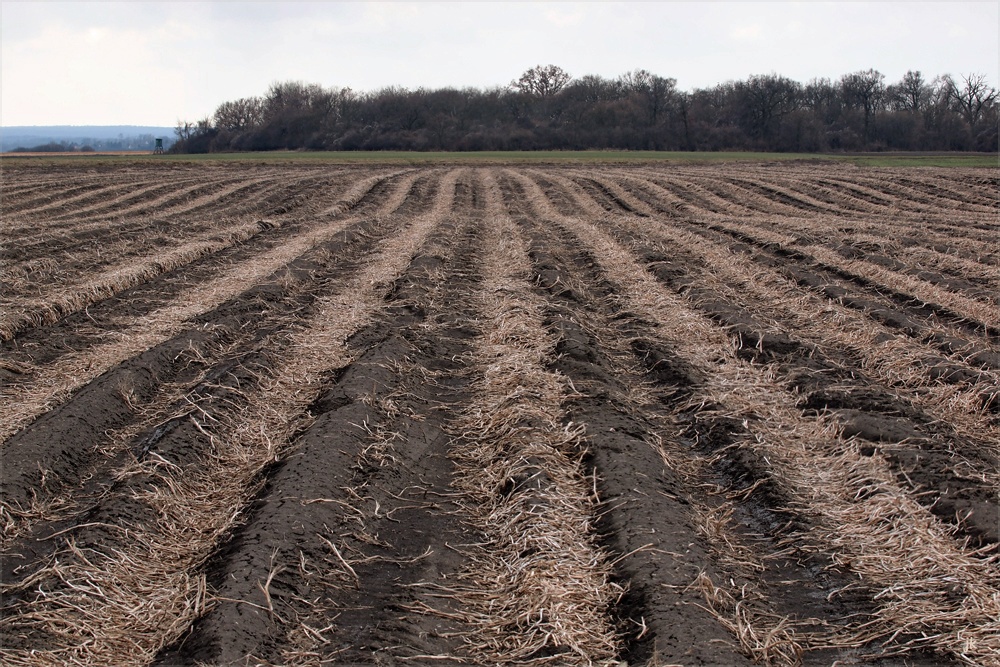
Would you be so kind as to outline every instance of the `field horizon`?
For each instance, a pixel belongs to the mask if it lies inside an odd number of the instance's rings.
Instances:
[[[918,166],[939,167],[973,167],[1000,168],[1000,155],[993,153],[945,152],[799,153],[643,151],[482,151],[460,152],[366,151],[277,151],[155,155],[150,152],[117,151],[88,153],[0,153],[0,164],[60,163],[69,160],[89,160],[93,161],[133,159],[139,162],[150,160],[172,162],[215,162],[238,161],[265,163],[282,163],[300,161],[323,162],[333,164],[366,163],[370,164],[527,163],[663,163],[782,162],[822,162],[855,164],[859,166],[906,167]]]

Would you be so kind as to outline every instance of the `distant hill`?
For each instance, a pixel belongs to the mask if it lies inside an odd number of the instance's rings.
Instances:
[[[172,127],[122,125],[120,126],[10,126],[0,127],[0,152],[8,152],[17,148],[29,148],[49,144],[64,144],[68,146],[89,146],[97,150],[152,150],[156,138],[163,138],[165,147],[169,147],[177,139]]]

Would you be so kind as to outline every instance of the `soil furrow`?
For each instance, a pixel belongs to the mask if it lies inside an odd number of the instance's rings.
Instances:
[[[564,220],[612,271],[616,281],[625,281],[631,306],[659,325],[659,330],[687,361],[705,370],[711,390],[701,400],[702,409],[708,401],[719,405],[717,412],[741,418],[749,431],[748,450],[756,460],[767,463],[767,478],[781,490],[804,523],[791,532],[800,554],[830,554],[836,564],[858,574],[879,600],[868,624],[845,623],[841,631],[823,636],[821,646],[855,647],[864,638],[888,640],[887,652],[934,649],[954,659],[968,659],[968,624],[975,626],[979,657],[994,655],[991,637],[995,602],[990,595],[997,583],[991,558],[983,560],[951,539],[950,531],[895,483],[882,458],[862,456],[851,443],[840,439],[820,420],[805,419],[797,410],[794,395],[761,371],[728,356],[716,356],[728,348],[705,318],[682,316],[688,309],[664,291],[618,246],[584,220]],[[913,605],[929,596],[955,595],[949,581],[969,582],[951,603],[939,597],[934,616],[913,613]],[[907,543],[907,557],[895,554],[891,571],[880,565],[887,544]],[[813,632],[797,636],[787,636],[789,652],[806,645]],[[769,493],[762,482],[745,489],[742,496]],[[540,191],[528,199],[547,207]],[[730,447],[719,452],[726,457],[735,453]],[[930,554],[950,553],[947,561]]]
[[[869,175],[860,183],[850,182],[852,186],[857,187],[869,186],[864,191],[871,191],[882,197],[890,197],[901,209],[924,212],[940,211],[952,207],[929,193],[926,188],[906,184],[901,180],[886,174],[884,175]],[[842,179],[832,179],[834,183],[840,183]]]
[[[241,179],[221,178],[207,183],[203,181],[195,181],[190,185],[178,188],[173,184],[168,188],[154,194],[147,192],[140,192],[109,202],[105,202],[86,208],[70,211],[51,218],[55,222],[67,220],[76,221],[82,217],[86,219],[117,219],[124,217],[147,215],[177,215],[177,207],[192,203],[220,198],[237,187]]]
[[[407,608],[415,604],[422,583],[438,583],[456,575],[462,558],[449,546],[477,541],[454,520],[455,507],[449,502],[451,470],[446,454],[449,440],[439,419],[444,406],[463,400],[467,386],[454,359],[468,352],[466,316],[455,304],[477,280],[466,269],[476,245],[471,240],[473,220],[441,223],[387,296],[385,312],[349,340],[354,361],[339,371],[310,408],[314,423],[295,437],[294,455],[268,473],[267,484],[244,523],[208,568],[216,605],[179,644],[159,657],[161,665],[200,660],[215,663],[241,662],[251,655],[274,663],[305,655],[347,663],[374,663],[399,651],[435,654],[459,648],[455,641],[442,635],[456,630],[438,619],[408,622]],[[283,566],[266,601],[259,586],[278,564]],[[246,604],[271,601],[274,613]],[[325,628],[319,638],[303,628]]]
[[[827,209],[831,215],[842,216],[865,210],[870,207],[860,207],[835,198],[818,198],[814,190],[809,189],[807,194],[795,188],[800,184],[792,182],[783,183],[779,186],[772,184],[754,186],[747,182],[748,187],[756,191],[757,197],[747,198],[743,192],[733,187],[732,179],[721,180],[713,178],[700,180],[703,187],[724,199],[739,202],[751,209],[748,214],[768,213],[766,207],[749,204],[759,197],[766,200],[773,198],[779,201],[798,204],[806,203],[805,210],[811,205],[820,211]]]
[[[867,193],[844,182],[820,177],[800,181],[801,187],[807,188],[811,191],[818,189],[832,201],[839,201],[841,206],[845,211],[860,212],[870,215],[883,215],[895,212],[894,203],[875,193]]]
[[[161,236],[159,247],[136,249],[147,253],[139,256],[120,255],[101,260],[99,265],[73,267],[80,277],[87,276],[83,281],[69,280],[56,280],[47,291],[37,296],[15,293],[0,300],[0,305],[6,312],[0,319],[0,339],[9,340],[21,331],[55,322],[64,317],[151,280],[162,274],[249,240],[258,234],[274,228],[272,224],[261,220],[248,223],[236,224],[225,230],[212,230],[206,234],[183,240],[181,244],[168,250],[173,245],[171,239]],[[99,272],[103,265],[110,267]]]
[[[25,340],[24,336],[18,336],[8,348],[13,348],[7,362],[19,382],[9,382],[0,396],[7,418],[0,433],[1,442],[44,411],[62,402],[79,387],[128,358],[163,342],[180,332],[188,321],[210,311],[319,245],[356,235],[366,224],[355,215],[341,220],[335,218],[315,227],[311,232],[296,236],[266,252],[256,255],[250,265],[212,267],[223,272],[195,282],[182,281],[175,296],[171,289],[164,292],[173,297],[161,306],[154,300],[155,309],[134,311],[132,300],[126,298],[121,302],[124,314],[113,308],[107,313],[94,313],[103,320],[95,323],[97,336],[80,344],[80,350],[52,357],[38,349],[44,343]],[[386,213],[396,210],[408,195],[416,174],[395,183],[395,190],[379,193],[377,197]],[[367,197],[384,179],[377,177],[360,182],[344,203],[345,210]],[[58,327],[52,336],[40,339],[58,347],[64,333]]]
[[[806,271],[832,276],[833,280],[820,278],[823,285],[842,281],[863,291],[868,299],[855,300],[859,307],[872,309],[874,315],[879,316],[878,309],[865,303],[888,301],[890,310],[902,311],[906,316],[932,322],[936,319],[942,320],[958,330],[976,336],[986,333],[992,338],[1000,338],[1000,326],[996,323],[997,311],[987,304],[977,303],[943,290],[886,271],[876,266],[864,266],[864,263],[846,261],[830,252],[814,247],[810,254],[792,247],[784,238],[758,228],[748,229],[744,225],[722,220],[711,221],[691,220],[690,224],[719,233],[761,249],[772,257],[775,265],[787,265],[790,260],[806,267]],[[851,301],[846,293],[842,296],[831,296],[848,305]],[[930,294],[946,303],[939,304],[924,297]],[[892,318],[891,313],[887,313],[885,318]]]
[[[5,213],[34,216],[52,211],[68,209],[92,201],[105,199],[112,194],[137,188],[149,189],[164,185],[162,179],[152,179],[143,182],[135,181],[110,185],[98,177],[93,182],[78,186],[68,186],[51,184],[40,189],[38,197],[18,200],[16,195],[11,202],[7,200],[7,188],[4,188],[5,200],[4,205]],[[199,181],[196,176],[170,181],[175,186],[185,183],[193,183]]]
[[[546,325],[557,337],[556,350],[560,356],[549,368],[568,377],[578,393],[566,407],[566,419],[587,427],[587,465],[595,479],[602,506],[597,527],[609,553],[623,557],[615,563],[615,579],[628,589],[613,611],[624,643],[622,657],[630,664],[750,664],[737,650],[728,631],[701,607],[702,597],[692,584],[711,558],[695,527],[684,480],[664,462],[659,445],[661,424],[649,416],[661,411],[648,386],[655,381],[663,384],[662,399],[674,406],[689,397],[701,378],[648,337],[647,325],[613,305],[618,297],[587,250],[542,223],[524,204],[524,192],[508,180],[504,197],[515,220],[528,234],[536,290],[547,296]]]
[[[237,277],[233,265],[245,263],[252,267],[245,280],[266,276],[279,265],[273,262],[291,259],[289,252],[305,252],[309,245],[340,231],[344,224],[356,224],[367,216],[376,216],[394,210],[405,197],[413,178],[398,179],[398,173],[361,180],[347,191],[340,202],[312,220],[289,220],[287,224],[260,222],[267,229],[244,242],[158,275],[148,282],[123,291],[105,300],[88,306],[85,311],[70,315],[51,325],[19,333],[18,339],[25,342],[20,353],[9,342],[1,343],[14,361],[27,367],[46,363],[53,358],[47,351],[64,346],[57,341],[67,341],[65,348],[79,349],[90,344],[88,338],[98,340],[144,316],[168,305],[181,293],[194,287],[205,295],[219,274]],[[352,214],[350,220],[341,223],[337,218],[348,211]]]
[[[219,192],[190,204],[191,209],[224,206],[230,216],[195,216],[179,217],[182,211],[174,210],[169,212],[169,218],[159,211],[157,219],[134,219],[130,221],[101,222],[73,227],[74,233],[56,236],[46,232],[35,254],[42,253],[50,257],[55,253],[64,254],[66,261],[38,268],[32,266],[32,250],[21,244],[9,251],[10,259],[28,260],[27,271],[18,266],[4,268],[9,278],[30,288],[32,284],[44,281],[50,285],[70,283],[105,266],[116,266],[131,258],[139,258],[152,249],[162,250],[181,241],[194,242],[199,238],[211,238],[213,234],[223,234],[248,216],[266,228],[279,227],[289,221],[294,223],[297,218],[287,213],[260,220],[263,211],[254,211],[254,204],[243,197],[240,206],[226,205],[223,192]],[[314,211],[324,206],[329,199],[337,201],[352,184],[348,182],[335,187],[327,186],[314,191],[310,208]],[[288,184],[279,182],[267,188],[284,190]],[[242,189],[260,189],[243,183]],[[89,236],[91,243],[81,245]],[[29,281],[24,279],[27,273],[31,273]]]
[[[116,461],[130,454],[124,445],[112,445],[117,433],[129,433],[132,424],[150,424],[149,442],[158,441],[190,413],[189,383],[193,372],[199,379],[207,373],[214,378],[224,377],[233,364],[226,350],[260,344],[256,341],[316,299],[316,285],[335,280],[330,276],[349,275],[353,257],[394,230],[390,225],[367,223],[337,233],[314,250],[286,260],[280,270],[250,289],[239,287],[240,293],[229,301],[198,315],[199,324],[192,328],[181,318],[167,319],[160,331],[147,332],[147,338],[127,336],[119,345],[96,351],[97,360],[71,358],[50,368],[59,373],[69,373],[73,382],[108,371],[55,411],[43,416],[36,427],[6,442],[3,478],[6,539],[30,529],[34,522],[52,512],[49,508],[78,505],[79,490],[71,483],[80,469],[112,465],[107,453]],[[54,387],[42,377],[36,383],[38,397],[29,391],[4,398],[15,400],[12,417],[21,412],[28,418],[33,399],[43,409],[70,392],[72,386]],[[94,473],[87,485],[97,489],[106,476]],[[94,443],[91,449],[80,449],[77,444],[81,438]],[[127,354],[147,347],[145,353],[127,360]]]
[[[237,376],[229,386],[218,386],[219,402],[211,402],[190,420],[201,435],[171,433],[143,460],[119,473],[122,490],[70,535],[60,538],[66,544],[52,561],[20,586],[32,590],[35,582],[44,583],[4,619],[5,637],[12,639],[2,650],[8,664],[38,664],[61,654],[91,663],[124,664],[150,661],[161,648],[175,640],[206,605],[205,576],[198,571],[221,537],[228,533],[261,482],[262,472],[286,456],[292,436],[310,421],[303,411],[315,400],[324,377],[349,361],[345,340],[368,324],[381,305],[385,291],[407,264],[450,204],[447,195],[438,198],[431,214],[409,221],[404,232],[385,242],[358,274],[317,303],[303,330],[277,333],[276,346],[260,353],[271,378],[255,377],[263,369],[242,365],[245,389]],[[154,585],[165,593],[153,599],[145,594]],[[95,588],[109,592],[97,599],[87,593]],[[280,360],[270,351],[285,348]],[[130,612],[139,601],[142,614]],[[454,181],[454,171],[443,178]]]
[[[908,392],[901,392],[899,385],[908,381],[898,367],[906,352],[899,341],[892,348],[894,363],[885,366],[882,357],[891,338],[890,332],[882,333],[882,343],[865,346],[863,342],[847,340],[847,345],[831,340],[833,333],[855,330],[864,336],[870,329],[870,322],[839,322],[837,326],[815,321],[822,304],[793,315],[776,304],[795,304],[794,291],[782,292],[756,289],[766,278],[726,253],[703,248],[695,255],[692,240],[634,223],[627,230],[624,219],[613,226],[616,238],[634,249],[660,281],[690,300],[693,306],[724,327],[735,337],[740,356],[773,366],[775,374],[801,394],[801,407],[817,414],[832,414],[840,420],[844,434],[873,442],[867,452],[883,454],[897,473],[898,482],[911,490],[940,519],[958,524],[958,537],[975,539],[981,545],[998,542],[995,518],[998,510],[995,500],[1000,481],[994,443],[1000,436],[1000,423],[983,415],[982,395],[998,378],[972,376],[964,381],[972,386],[950,387],[928,397],[926,374],[919,373],[919,365],[928,364],[928,373],[940,373],[946,359],[931,367],[926,352],[916,351],[909,356],[917,366]],[[966,417],[963,429],[957,413],[964,409]],[[650,236],[664,241],[650,243]]]
[[[976,281],[970,281],[969,276],[973,274],[968,263],[960,264],[961,268],[939,271],[925,269],[926,263],[912,264],[913,247],[903,254],[892,253],[888,256],[882,254],[887,248],[877,247],[878,252],[870,252],[867,245],[856,236],[845,238],[837,236],[824,241],[829,247],[847,258],[864,260],[926,281],[983,302],[995,303],[999,298],[993,289],[997,272],[984,272]],[[626,183],[626,190],[617,196],[631,200],[627,207],[643,215],[649,215],[654,211],[672,216],[676,215],[671,204],[665,204],[645,192],[630,180],[621,181],[622,177],[616,174],[608,179],[599,179],[605,187],[615,187],[614,183]],[[796,217],[786,216],[775,223],[794,237],[789,243],[805,247],[813,244],[803,234],[804,229],[811,229],[813,225],[803,225]],[[939,261],[947,265],[956,263],[939,255]],[[884,236],[871,238],[882,240]]]
[[[104,220],[83,222],[56,233],[46,230],[20,241],[5,253],[11,262],[27,262],[55,252],[72,253],[89,250],[93,246],[112,238],[118,240],[133,239],[141,241],[144,236],[164,231],[173,227],[175,232],[179,231],[186,233],[201,231],[212,226],[216,226],[222,221],[208,220],[193,220],[179,229],[169,220],[161,218],[134,217],[116,221],[113,225]],[[10,271],[9,262],[5,270]]]
[[[41,213],[45,218],[47,227],[56,228],[70,224],[80,218],[88,218],[92,216],[107,217],[109,212],[126,211],[132,206],[141,206],[146,200],[154,203],[178,196],[178,183],[169,182],[144,183],[137,187],[130,188],[119,193],[117,197],[112,198],[96,195],[67,207],[60,205],[52,209],[42,209],[29,211],[25,213],[32,216]],[[214,181],[206,185],[203,179],[185,180],[179,191],[197,191],[201,189],[213,187],[218,183]]]
[[[720,439],[720,432],[736,431],[728,420],[714,416],[711,380],[719,359],[673,336],[664,337],[664,323],[657,326],[656,309],[634,307],[653,297],[646,288],[627,287],[607,269],[600,255],[608,252],[607,239],[596,248],[592,241],[601,236],[582,235],[581,223],[554,213],[528,181],[520,181],[527,191],[521,197],[536,207],[533,217],[555,224],[595,254],[593,261],[618,296],[616,301],[626,317],[646,331],[634,349],[649,366],[657,395],[668,409],[669,417],[658,425],[671,436],[654,439],[671,475],[682,482],[666,490],[667,495],[686,502],[700,540],[710,548],[716,571],[704,570],[681,591],[703,592],[718,622],[728,629],[747,657],[755,661],[795,663],[811,640],[814,650],[858,646],[858,640],[839,637],[833,630],[816,637],[816,626],[836,628],[849,618],[869,613],[872,608],[861,596],[843,595],[832,604],[827,596],[850,584],[850,579],[823,560],[813,561],[802,553],[791,557],[780,543],[791,523],[783,510],[789,500],[772,487],[764,488],[747,468],[755,456],[722,455],[736,444],[737,438]],[[687,331],[696,327],[686,316],[672,328]],[[731,581],[731,587],[714,587],[712,580]],[[782,554],[766,568],[763,560],[772,554]],[[802,596],[800,585],[806,581],[811,594]],[[632,278],[649,282],[647,275],[640,273]],[[625,253],[618,259],[610,258],[613,264],[625,261]],[[705,492],[705,488],[715,488],[716,497]],[[687,543],[685,553],[690,553],[695,544]],[[672,307],[672,317],[682,314]],[[736,506],[729,498],[741,500]],[[695,490],[688,496],[685,487]]]
[[[829,209],[832,214],[842,217],[868,214],[879,211],[881,207],[875,206],[865,200],[859,200],[844,193],[841,189],[828,187],[821,179],[795,179],[787,182],[785,186],[792,195],[801,198],[807,198]]]
[[[739,196],[748,196],[757,200],[762,200],[767,204],[758,204],[757,209],[764,213],[795,216],[807,212],[811,213],[816,211],[816,206],[797,197],[783,188],[781,184],[762,179],[759,180],[749,176],[729,178],[724,181],[728,186],[735,189],[735,193]]]
[[[780,243],[803,249],[813,248],[833,261],[837,261],[829,252],[835,253],[849,262],[857,262],[863,272],[865,266],[884,269],[890,272],[911,276],[929,284],[977,301],[995,304],[998,298],[996,294],[973,283],[962,273],[947,275],[914,263],[910,252],[902,253],[902,258],[885,254],[893,245],[887,238],[884,230],[878,231],[878,219],[869,217],[870,232],[840,226],[833,220],[815,219],[805,220],[784,218],[767,225],[772,232],[779,232],[786,236]],[[999,279],[1000,271],[984,272],[987,278]],[[917,286],[921,283],[909,281]]]
[[[609,579],[609,564],[594,539],[592,486],[582,467],[582,429],[564,421],[562,406],[572,390],[563,377],[544,368],[545,360],[554,354],[553,340],[543,327],[540,301],[527,288],[528,253],[508,216],[493,214],[483,232],[485,246],[491,249],[483,267],[484,287],[476,296],[482,324],[470,355],[473,397],[458,413],[453,427],[458,434],[452,454],[456,467],[457,501],[483,536],[483,544],[463,548],[470,563],[450,594],[464,607],[459,617],[473,627],[464,640],[477,664],[515,664],[542,660],[569,665],[608,661],[618,653],[618,639],[607,612],[622,590]],[[492,210],[501,207],[495,183],[487,187]]]
[[[957,191],[943,179],[932,182],[929,177],[917,178],[910,178],[904,177],[896,180],[899,184],[913,188],[921,192],[928,193],[937,199],[947,202],[947,206],[960,211],[970,211],[969,191]],[[1000,207],[1000,203],[996,196],[996,190],[985,192],[983,202],[980,206],[994,210]],[[991,227],[997,229],[996,222]]]
[[[663,174],[647,175],[648,182],[661,189],[668,194],[668,201],[676,198],[684,202],[690,212],[726,213],[730,207],[728,202],[716,202],[713,198],[705,196],[687,180],[680,179],[674,180]]]
[[[36,160],[4,167],[0,326],[36,312],[0,342],[0,662],[13,665],[275,664],[750,665],[848,664],[871,667],[1000,665],[1000,460],[1000,322],[996,169],[872,168],[822,161],[525,164],[392,166],[290,156],[279,161],[74,160],[57,166]]]

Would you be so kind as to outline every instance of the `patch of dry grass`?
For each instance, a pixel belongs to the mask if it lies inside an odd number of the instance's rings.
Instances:
[[[487,543],[464,551],[470,563],[459,586],[447,593],[463,606],[459,618],[474,629],[464,638],[470,652],[466,658],[478,664],[613,664],[619,643],[606,612],[624,591],[610,581],[610,563],[596,544],[592,525],[597,499],[582,464],[584,431],[581,426],[565,423],[561,405],[573,393],[567,379],[544,368],[554,353],[554,341],[542,324],[542,305],[528,285],[527,250],[508,218],[493,215],[483,222],[484,247],[488,249],[482,288],[474,297],[483,316],[471,361],[474,372],[474,398],[453,424],[459,433],[452,451],[457,470],[458,501]],[[490,182],[491,195],[497,205],[496,185]]]

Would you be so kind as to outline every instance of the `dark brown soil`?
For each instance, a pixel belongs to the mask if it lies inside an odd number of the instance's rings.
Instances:
[[[800,229],[805,242],[982,303],[997,304],[998,266],[989,262],[996,207],[987,194],[992,171],[865,171],[827,166],[712,168],[426,167],[416,171],[347,167],[132,166],[90,171],[81,165],[4,167],[4,204],[16,242],[3,247],[3,262],[24,267],[22,288],[3,298],[13,307],[57,287],[39,263],[77,249],[77,260],[60,264],[60,280],[75,280],[246,220],[261,220],[257,233],[43,324],[28,324],[0,345],[0,399],[10,406],[38,404],[32,418],[0,445],[2,659],[23,665],[56,648],[86,665],[114,645],[105,627],[64,608],[65,624],[37,620],[52,598],[84,587],[51,567],[128,549],[126,535],[165,520],[145,498],[166,479],[134,463],[156,461],[192,473],[211,465],[233,423],[213,416],[237,415],[270,396],[327,297],[340,294],[416,222],[430,220],[430,230],[396,273],[371,286],[382,298],[345,342],[348,361],[311,350],[323,371],[318,386],[304,387],[300,412],[284,416],[298,426],[246,486],[241,506],[186,574],[205,577],[207,604],[152,639],[124,623],[122,664],[486,664],[471,643],[472,620],[457,591],[472,566],[468,548],[483,543],[457,495],[454,452],[461,416],[474,402],[475,346],[489,335],[481,298],[490,248],[482,230],[509,217],[528,251],[523,260],[556,350],[543,364],[575,390],[564,402],[566,428],[585,427],[583,461],[599,502],[594,535],[624,593],[605,614],[618,639],[617,659],[628,665],[852,664],[881,666],[959,664],[962,658],[912,629],[883,630],[848,648],[810,639],[831,629],[882,627],[881,583],[840,556],[795,544],[817,520],[755,443],[759,425],[706,396],[713,367],[667,344],[657,319],[672,313],[634,313],[628,289],[577,224],[606,233],[665,292],[732,342],[711,364],[739,364],[769,379],[799,420],[836,423],[838,443],[884,465],[897,485],[952,536],[947,547],[972,563],[990,563],[1000,545],[996,440],[1000,427],[1000,319],[974,321],[918,293],[821,261],[804,249],[767,241],[767,217],[780,218],[785,231],[813,215],[846,220],[892,215],[912,230],[887,250],[835,229]],[[782,276],[799,291],[848,309],[923,353],[923,379],[912,386],[885,381],[855,349],[805,336],[780,316],[787,304],[720,289],[718,258],[702,251],[710,245],[752,262],[760,274]],[[101,362],[116,335],[188,301],[195,290],[323,229],[332,231],[269,273],[173,324],[172,333],[122,362]],[[739,600],[746,617],[802,641],[795,656],[737,636],[720,604],[706,599],[705,579]],[[49,389],[50,370],[75,359],[99,372],[63,393]],[[969,399],[944,416],[921,401],[926,386],[950,388]],[[906,246],[965,260],[922,269],[908,260]],[[706,516],[725,511],[726,545],[710,537]],[[136,246],[111,257],[97,252],[111,238]],[[707,245],[676,244],[669,230],[692,233]],[[519,633],[523,619],[506,619],[497,632]],[[535,656],[574,654],[548,643]],[[972,661],[1000,661],[987,645]],[[349,202],[344,193],[372,178]]]

